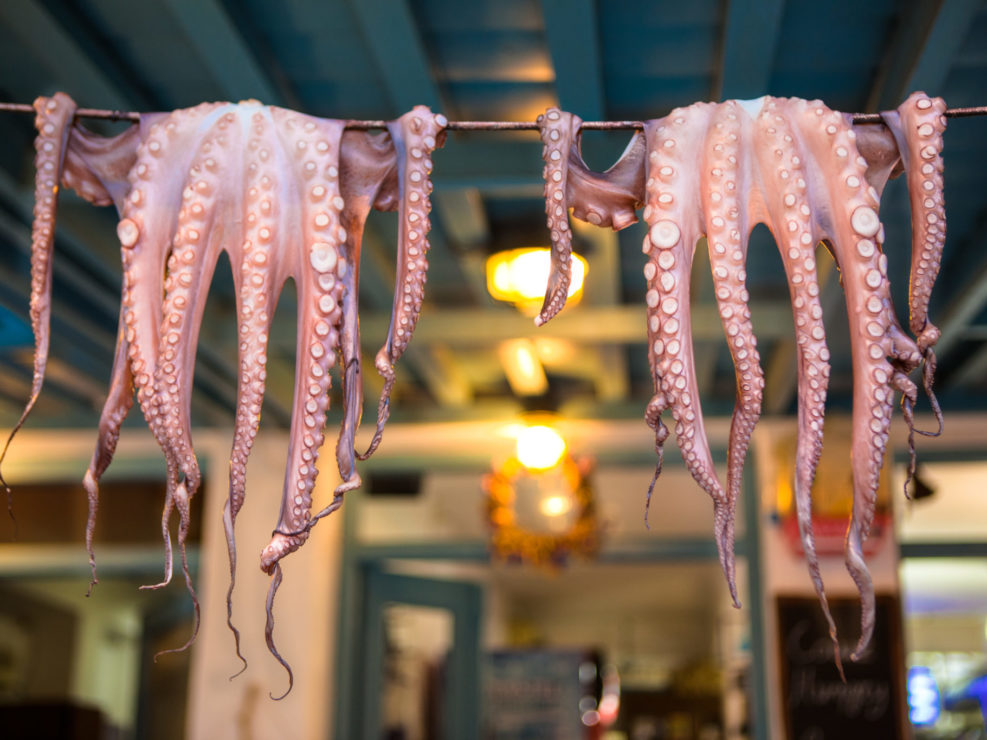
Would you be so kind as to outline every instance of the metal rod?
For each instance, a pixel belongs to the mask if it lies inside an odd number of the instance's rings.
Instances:
[[[538,130],[538,124],[533,121],[450,121],[447,126],[448,130],[459,131],[518,130]],[[78,108],[75,114],[77,118],[97,118],[117,121],[121,120],[138,121],[140,114],[135,112],[82,108]],[[585,130],[622,130],[643,129],[645,123],[641,121],[623,120],[625,121],[583,121],[581,128]],[[987,115],[987,106],[950,108],[944,114],[954,118]],[[386,128],[388,122],[383,120],[348,120],[345,128],[362,130]],[[34,114],[34,109],[30,104],[0,103],[0,111],[16,112]],[[854,113],[853,122],[859,124],[882,123],[879,113]]]

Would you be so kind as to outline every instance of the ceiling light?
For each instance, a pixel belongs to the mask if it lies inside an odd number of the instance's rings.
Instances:
[[[565,442],[559,433],[550,427],[542,425],[533,425],[525,428],[518,434],[516,452],[518,460],[527,468],[537,470],[544,470],[554,466],[558,463],[567,448]]]
[[[516,339],[503,342],[499,345],[498,350],[503,368],[513,392],[521,396],[536,396],[546,393],[548,389],[548,381],[534,343],[529,339]]]
[[[548,517],[557,517],[567,513],[571,509],[572,503],[570,496],[556,494],[545,497],[540,501],[539,506],[541,513]]]
[[[550,248],[530,247],[499,252],[487,258],[486,267],[487,289],[491,296],[497,300],[513,303],[522,312],[529,315],[536,315],[544,299],[551,269],[551,252]],[[580,299],[585,275],[587,270],[587,261],[573,252],[570,284],[568,291],[568,303],[574,304]]]

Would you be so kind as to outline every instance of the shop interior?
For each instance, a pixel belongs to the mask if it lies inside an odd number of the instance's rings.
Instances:
[[[177,547],[173,574],[166,573],[162,526],[177,543],[177,519],[162,522],[168,467],[135,402],[102,485],[94,541],[96,586],[85,545],[88,504],[84,485],[114,358],[122,288],[118,214],[62,189],[55,242],[50,354],[43,391],[0,463],[10,514],[0,525],[0,724],[27,738],[258,738],[723,740],[830,737],[987,738],[987,257],[982,229],[987,217],[987,116],[951,117],[944,138],[947,239],[929,313],[941,332],[935,390],[946,422],[938,437],[915,436],[918,469],[909,477],[909,434],[896,403],[866,556],[878,599],[875,638],[857,662],[848,660],[860,632],[859,594],[844,565],[844,536],[852,504],[851,425],[855,381],[842,277],[823,246],[818,249],[821,302],[832,369],[812,512],[820,563],[847,673],[843,682],[801,548],[793,491],[799,388],[792,300],[779,252],[764,225],[751,235],[746,280],[766,387],[736,509],[737,609],[720,569],[709,496],[695,483],[670,435],[656,483],[655,433],[643,421],[651,394],[643,249],[647,223],[615,231],[570,219],[581,282],[558,317],[536,328],[548,267],[530,296],[500,296],[507,259],[523,248],[549,246],[538,131],[452,131],[434,156],[429,268],[421,317],[397,371],[381,446],[356,468],[363,483],[284,561],[271,625],[265,608],[272,580],[256,561],[278,519],[294,400],[297,290],[287,283],[269,330],[266,391],[236,529],[235,589],[223,526],[238,389],[237,292],[229,258],[221,256],[202,320],[190,407],[202,484],[191,502],[186,584]],[[83,107],[122,111],[168,111],[210,101],[256,99],[324,118],[390,120],[423,103],[454,121],[533,121],[552,105],[591,121],[646,121],[699,101],[778,95],[821,99],[836,111],[867,113],[894,109],[915,89],[942,96],[951,109],[987,105],[987,5],[981,0],[895,2],[514,0],[289,0],[285,2],[26,0],[0,4],[0,102],[24,103],[64,90]],[[32,117],[0,109],[0,442],[17,423],[31,390],[35,345],[29,313],[34,182]],[[696,382],[717,475],[725,481],[736,382],[703,238],[690,279]],[[370,444],[383,384],[374,356],[386,340],[396,277],[397,213],[372,212],[364,231],[358,295],[364,403],[357,448]],[[899,320],[907,322],[910,254],[909,200],[904,177],[891,181],[881,198],[889,281]],[[334,457],[345,402],[336,368],[312,510],[328,506],[341,479]],[[586,131],[581,154],[602,173],[622,154],[632,131]],[[934,430],[937,422],[924,398],[916,409],[916,427]],[[87,119],[82,125],[108,136],[129,123]],[[546,463],[523,458],[554,444]]]

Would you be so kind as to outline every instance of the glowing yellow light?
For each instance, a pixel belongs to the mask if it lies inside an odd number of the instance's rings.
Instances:
[[[526,313],[536,313],[545,295],[551,270],[551,250],[547,248],[523,248],[496,253],[488,258],[486,265],[487,287],[491,296],[498,300],[512,303]],[[584,258],[574,253],[572,257],[571,279],[567,294],[569,303],[575,304],[580,298],[588,265]]]
[[[527,468],[540,470],[550,468],[558,463],[566,449],[565,442],[555,429],[542,425],[528,426],[518,435],[517,440],[516,454],[521,463]]]
[[[551,495],[541,500],[539,507],[541,511],[545,516],[552,517],[560,516],[568,512],[571,507],[571,501],[569,497],[561,495]]]

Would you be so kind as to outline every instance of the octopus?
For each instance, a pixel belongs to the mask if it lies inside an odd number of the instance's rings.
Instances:
[[[289,278],[295,282],[299,304],[295,385],[281,511],[270,541],[261,554],[261,568],[272,577],[267,603],[267,646],[288,672],[290,690],[294,677],[273,642],[273,600],[282,579],[281,560],[304,544],[316,522],[339,508],[346,492],[362,485],[354,461],[367,457],[379,443],[393,385],[394,365],[410,342],[421,309],[427,264],[432,152],[443,143],[447,119],[420,105],[376,134],[346,129],[346,121],[322,119],[252,101],[204,104],[175,112],[142,115],[139,125],[110,140],[72,124],[75,104],[62,93],[37,100],[37,197],[32,239],[31,318],[36,340],[32,394],[15,432],[23,425],[42,387],[49,342],[51,260],[58,183],[71,187],[93,204],[117,206],[123,277],[118,337],[109,391],[100,419],[97,443],[84,482],[90,502],[86,538],[92,572],[90,591],[97,582],[93,542],[100,479],[110,463],[135,394],[147,424],[167,462],[167,488],[161,524],[166,556],[163,582],[146,587],[158,588],[171,581],[173,560],[169,523],[177,511],[180,563],[195,609],[195,627],[183,650],[193,642],[200,617],[185,552],[190,522],[189,503],[202,481],[190,430],[191,392],[197,341],[211,279],[221,253],[226,252],[234,270],[239,376],[224,524],[230,560],[228,620],[241,661],[239,634],[231,618],[236,561],[235,519],[244,502],[247,462],[260,422],[271,319],[282,288]],[[359,262],[363,227],[371,207],[400,212],[395,295],[388,337],[375,362],[386,380],[372,449],[358,454],[354,447],[363,401],[357,309]],[[312,499],[329,400],[330,372],[340,358],[344,413],[335,455],[341,479],[328,506],[312,514]]]
[[[669,432],[662,416],[669,412],[686,468],[712,500],[714,531],[719,557],[734,604],[738,606],[734,558],[735,510],[750,439],[761,412],[764,383],[751,317],[745,271],[749,233],[763,222],[775,237],[789,286],[796,329],[798,399],[795,492],[797,516],[808,569],[831,633],[837,667],[843,673],[836,630],[828,605],[813,539],[810,494],[823,443],[823,422],[830,369],[816,261],[816,244],[824,243],[840,271],[851,328],[850,342],[854,377],[852,431],[853,506],[846,538],[846,566],[861,596],[861,635],[851,657],[858,659],[871,640],[875,611],[873,584],[862,555],[862,543],[870,532],[895,393],[901,392],[914,472],[914,431],[913,410],[918,390],[908,375],[924,363],[923,380],[941,427],[941,415],[932,390],[938,329],[928,321],[929,302],[945,239],[941,152],[945,103],[916,92],[896,110],[882,115],[886,126],[853,125],[851,116],[831,110],[819,101],[765,97],[755,100],[694,104],[645,123],[643,133],[636,133],[619,161],[605,173],[590,173],[579,152],[579,118],[552,107],[538,120],[544,147],[546,213],[552,240],[552,272],[538,324],[553,317],[564,305],[571,248],[568,213],[591,223],[619,229],[636,220],[635,208],[643,205],[648,354],[655,391],[644,416],[656,437],[657,466],[647,497],[649,506]],[[726,484],[716,474],[702,416],[690,330],[690,276],[695,250],[705,236],[717,305],[736,373],[737,397],[729,434]],[[892,304],[879,210],[881,192],[890,176],[906,172],[912,212],[909,337],[898,321]]]
[[[345,493],[361,485],[356,463],[377,450],[388,415],[396,364],[411,340],[422,306],[427,266],[432,154],[444,141],[446,118],[419,106],[375,134],[349,129],[344,121],[317,118],[253,101],[205,104],[171,113],[142,114],[139,125],[109,139],[74,124],[75,102],[60,94],[36,100],[36,205],[32,229],[30,314],[36,342],[31,396],[6,445],[27,418],[42,388],[49,343],[52,249],[58,188],[65,184],[94,204],[116,206],[123,272],[119,331],[110,386],[85,484],[89,500],[86,543],[95,586],[94,529],[101,478],[110,463],[134,396],[167,464],[167,486],[161,525],[166,557],[162,587],[173,575],[170,523],[177,512],[180,563],[195,609],[194,641],[199,615],[185,554],[191,501],[201,482],[190,423],[191,387],[198,336],[211,277],[224,251],[235,272],[239,376],[224,524],[230,564],[227,619],[241,660],[240,639],[233,622],[236,516],[244,503],[247,461],[259,427],[272,313],[286,280],[296,282],[299,307],[296,374],[285,478],[277,526],[261,555],[261,568],[272,577],[267,600],[267,646],[294,679],[274,643],[273,603],[282,578],[281,560],[304,544],[316,522],[340,508]],[[686,467],[712,500],[717,551],[735,604],[734,519],[745,458],[761,408],[764,383],[750,313],[745,270],[749,234],[761,222],[774,234],[790,287],[797,339],[798,407],[796,507],[808,568],[840,657],[813,541],[810,492],[821,448],[829,369],[815,247],[824,243],[840,270],[851,327],[854,380],[852,448],[853,505],[846,541],[846,565],[861,595],[861,633],[854,657],[866,649],[874,624],[874,589],[860,549],[870,530],[895,393],[901,392],[914,470],[913,431],[913,414],[918,389],[908,376],[918,367],[942,429],[932,388],[938,332],[927,313],[945,239],[941,152],[945,103],[916,92],[896,110],[883,114],[884,126],[859,125],[818,101],[773,98],[693,104],[646,123],[607,172],[593,173],[580,156],[580,118],[551,107],[539,120],[544,158],[546,217],[553,245],[551,275],[537,325],[550,320],[566,303],[572,244],[569,216],[618,230],[634,223],[643,206],[648,355],[655,390],[644,416],[655,433],[657,462],[648,504],[661,469],[670,416]],[[399,212],[396,282],[389,333],[374,362],[384,380],[373,439],[364,453],[354,449],[363,401],[358,316],[359,263],[363,228],[371,208]],[[729,436],[726,484],[715,473],[700,406],[690,331],[689,277],[697,243],[708,247],[716,300],[736,372],[737,398]],[[898,321],[891,300],[879,207],[884,184],[904,170],[913,211],[908,334]],[[338,360],[344,414],[335,451],[341,481],[328,505],[312,514],[318,455],[324,441],[330,374]]]

